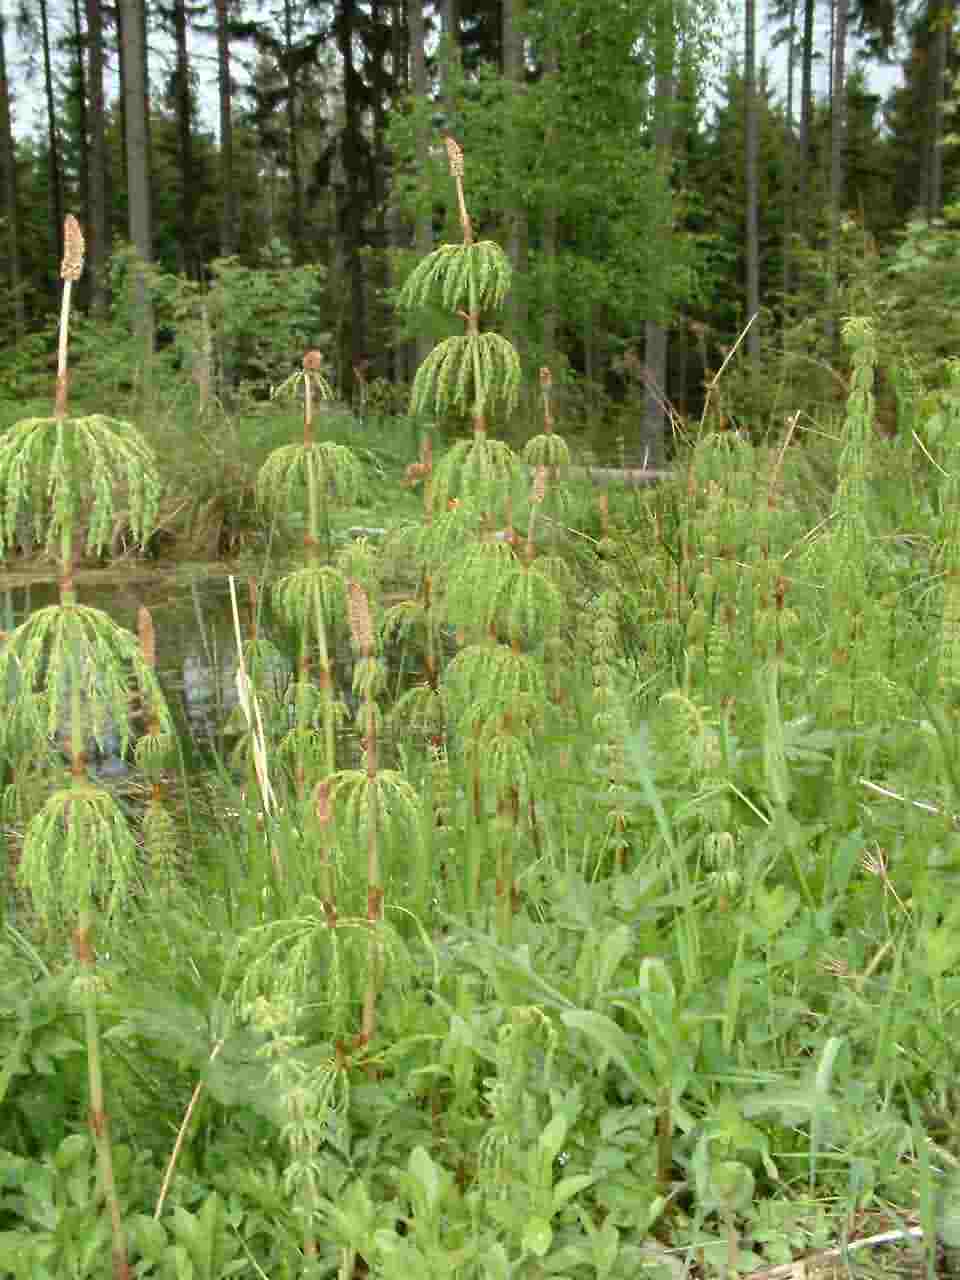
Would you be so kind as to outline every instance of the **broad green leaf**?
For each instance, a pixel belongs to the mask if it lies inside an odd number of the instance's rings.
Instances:
[[[421,1146],[417,1146],[411,1154],[408,1166],[410,1175],[416,1182],[422,1191],[427,1206],[431,1213],[435,1211],[440,1193],[440,1182],[438,1169],[425,1149]]]
[[[635,1068],[635,1053],[633,1043],[627,1034],[608,1016],[588,1010],[568,1010],[561,1013],[561,1019],[568,1028],[579,1031],[600,1048],[607,1057],[614,1060],[625,1072],[632,1083],[641,1088],[650,1088],[650,1083],[642,1078]]]
[[[553,1203],[554,1213],[560,1210],[565,1204],[588,1186],[595,1182],[595,1178],[590,1175],[572,1175],[560,1180],[553,1189]]]
[[[550,1249],[553,1238],[553,1232],[550,1223],[544,1218],[535,1217],[530,1219],[527,1223],[523,1233],[522,1246],[526,1252],[532,1253],[537,1257],[542,1258]]]

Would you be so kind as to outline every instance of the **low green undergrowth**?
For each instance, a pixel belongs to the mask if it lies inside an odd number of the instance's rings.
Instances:
[[[215,767],[203,776],[180,772],[155,666],[158,638],[144,609],[134,639],[100,619],[87,664],[29,619],[0,649],[0,679],[23,682],[1,731],[11,900],[0,945],[0,1271],[16,1277],[157,1276],[603,1277],[740,1275],[848,1245],[875,1226],[902,1230],[901,1247],[929,1275],[959,1243],[957,1081],[960,1006],[957,526],[954,465],[960,434],[960,380],[950,365],[937,395],[918,400],[917,439],[881,440],[874,431],[875,333],[868,319],[846,323],[851,394],[833,436],[808,449],[799,423],[763,447],[728,431],[692,439],[656,491],[597,496],[572,476],[549,369],[539,371],[541,430],[516,451],[487,430],[517,393],[517,355],[491,324],[511,278],[498,246],[475,242],[463,192],[463,154],[450,144],[464,243],[440,248],[410,276],[405,302],[437,301],[465,324],[426,361],[412,389],[415,414],[467,413],[472,434],[445,450],[426,434],[382,539],[328,537],[391,481],[382,443],[325,432],[323,356],[309,350],[287,389],[303,402],[283,435],[267,439],[246,483],[257,521],[287,523],[303,551],[283,575],[235,604],[240,698]],[[20,423],[0,450],[4,542],[28,510],[60,561],[60,629],[80,627],[72,538],[88,483],[96,495],[95,548],[107,537],[106,484],[77,462],[106,429],[121,433],[144,467],[136,533],[149,536],[153,454],[126,424],[67,417],[60,398],[53,418]],[[114,796],[87,772],[87,746],[113,719],[128,727],[141,789]],[[281,631],[293,669],[276,681]]]

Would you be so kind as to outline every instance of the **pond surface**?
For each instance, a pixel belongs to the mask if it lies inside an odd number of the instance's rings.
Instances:
[[[242,632],[247,636],[255,613],[257,596],[250,575],[218,564],[144,570],[141,566],[77,572],[77,594],[82,603],[104,610],[120,625],[136,634],[138,610],[145,605],[151,612],[156,638],[157,671],[172,714],[188,740],[202,748],[221,747],[224,728],[238,701],[236,680],[238,664],[236,633],[230,595],[230,580],[232,571]],[[10,632],[36,610],[57,602],[59,592],[52,574],[34,577],[26,573],[0,573],[0,630]],[[121,773],[126,767],[116,754],[120,743],[109,744],[105,757],[97,762],[97,773]],[[282,687],[292,676],[291,664],[279,667],[275,675]]]

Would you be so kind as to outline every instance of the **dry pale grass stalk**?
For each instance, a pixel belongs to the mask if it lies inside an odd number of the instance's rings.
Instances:
[[[159,1220],[184,1140],[193,1114],[203,1092],[205,1082],[201,1080],[195,1086],[184,1115],[164,1176],[154,1213],[154,1220]],[[208,1065],[214,1062],[225,1044],[222,1039],[216,1042],[209,1056]]]
[[[267,757],[267,746],[260,708],[245,662],[236,592],[235,576],[230,575],[229,582],[233,620],[238,654],[236,681],[239,703],[251,736],[253,761],[265,815],[269,816],[277,809],[277,801],[269,776]],[[271,854],[276,870],[280,871],[279,857],[276,847],[271,847]]]

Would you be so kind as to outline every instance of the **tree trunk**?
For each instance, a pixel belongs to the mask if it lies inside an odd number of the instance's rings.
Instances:
[[[152,259],[152,242],[149,145],[146,111],[147,89],[144,71],[146,63],[144,13],[144,0],[121,0],[125,79],[124,88],[126,131],[125,147],[127,171],[130,239],[142,262],[147,265]],[[134,280],[134,325],[144,347],[144,378],[148,377],[153,347],[153,319],[152,304],[143,270],[138,270]]]
[[[826,318],[826,333],[831,340],[835,334],[836,309],[838,294],[839,240],[845,197],[846,125],[846,73],[845,62],[849,0],[834,0],[830,157],[830,235],[829,302]]]
[[[106,270],[110,249],[110,237],[108,229],[106,186],[107,176],[107,153],[105,127],[103,19],[100,0],[86,0],[86,11],[88,50],[89,123],[90,148],[89,167],[89,222],[87,230],[87,250],[93,310],[102,314],[107,307]]]
[[[127,168],[127,155],[125,141],[127,134],[126,103],[127,99],[126,86],[126,59],[124,33],[124,15],[122,3],[118,0],[113,9],[116,34],[117,62],[119,86],[118,101],[120,135],[124,142],[120,149],[121,161],[121,177],[120,186],[122,190],[126,190],[128,185]],[[128,228],[124,228],[124,235],[126,235]],[[111,207],[108,200],[107,209]]]
[[[796,14],[797,0],[790,0],[787,58],[787,91],[785,111],[785,124],[783,186],[784,225],[783,238],[783,306],[785,314],[788,306],[788,298],[792,283],[791,277],[796,190],[795,181],[794,96],[794,70],[796,46]]]
[[[801,61],[801,91],[799,153],[799,183],[798,222],[800,233],[808,239],[811,231],[811,168],[812,119],[813,109],[813,75],[815,0],[804,0],[804,24]]]
[[[12,116],[5,44],[6,17],[0,0],[0,182],[2,182],[3,206],[5,213],[9,287],[13,303],[14,333],[18,341],[25,335],[25,310],[21,279],[21,263],[19,245],[19,223],[17,191],[16,153],[12,130]]]
[[[293,0],[284,0],[283,14],[284,36],[284,53],[286,68],[287,92],[286,99],[287,155],[291,196],[289,231],[293,260],[297,262],[303,261],[304,245],[304,211],[303,186],[300,165],[297,110],[298,88],[294,50]]]
[[[427,99],[427,78],[423,0],[407,0],[407,15],[409,38],[409,61],[412,81],[411,89],[419,107],[423,108]],[[431,252],[433,241],[430,203],[420,199],[415,212],[414,245],[417,258],[421,260]],[[416,151],[417,189],[422,191],[427,189],[429,135],[424,122],[417,126]],[[415,345],[415,363],[418,368],[430,350],[429,340],[418,335]]]
[[[443,97],[446,113],[448,130],[456,132],[458,116],[453,72],[459,58],[459,28],[460,16],[458,0],[440,0],[439,6],[442,19],[443,36],[446,44],[447,60],[442,72],[443,78]]]
[[[542,232],[542,252],[541,284],[544,294],[541,305],[543,321],[543,334],[542,338],[544,357],[548,366],[554,368],[556,364],[557,331],[559,323],[559,310],[556,286],[556,265],[559,218],[555,189],[551,184],[545,193]],[[559,69],[559,60],[556,42],[548,37],[543,56],[543,77],[545,81],[556,77]],[[552,118],[548,118],[544,136],[544,151],[549,165],[557,140],[557,128]]]
[[[173,0],[173,18],[175,49],[175,101],[178,161],[181,185],[179,211],[180,249],[182,268],[189,277],[196,277],[200,271],[195,242],[195,192],[193,142],[193,112],[190,81],[186,0]]]
[[[390,283],[389,263],[386,254],[388,243],[388,184],[389,158],[387,142],[387,113],[390,96],[390,82],[386,64],[390,46],[385,38],[372,42],[368,60],[372,122],[372,153],[370,167],[370,199],[374,220],[372,243],[375,252],[370,261],[371,305],[373,315],[367,326],[372,330],[371,340],[372,356],[370,369],[365,371],[367,376],[388,376],[388,366],[390,339],[389,323],[385,315],[387,293]],[[370,0],[370,21],[374,30],[387,31],[387,7],[383,0]]]
[[[44,86],[47,114],[47,125],[49,156],[49,188],[51,229],[51,249],[54,259],[54,278],[58,275],[63,251],[62,239],[64,216],[62,168],[54,91],[47,0],[39,0],[39,6],[44,74]]]
[[[407,41],[402,0],[390,0],[391,42],[392,109],[399,110],[403,97],[409,92],[409,79],[407,49]],[[391,344],[392,360],[391,377],[395,384],[405,384],[409,377],[408,345],[400,339],[398,327],[395,323]],[[399,201],[395,198],[391,198],[388,217],[388,231],[390,248],[393,252],[391,262],[396,263],[396,251],[402,250],[406,244],[403,213]],[[402,273],[394,269],[391,274],[391,284],[397,290],[402,283]]]
[[[658,319],[649,319],[645,325],[645,377],[644,416],[640,437],[641,454],[644,466],[661,467],[665,451],[668,345],[667,327]],[[655,63],[655,136],[656,166],[659,182],[665,186],[669,185],[672,145],[672,118],[674,95],[674,13],[672,4],[664,0],[657,9]],[[672,230],[666,219],[660,233],[666,238]]]
[[[930,52],[931,134],[929,146],[928,215],[929,220],[937,219],[942,213],[943,195],[943,149],[947,61],[952,29],[952,0],[931,0],[931,48]]]
[[[756,87],[756,0],[745,0],[745,64],[744,85],[745,107],[745,178],[746,200],[746,321],[753,321],[747,335],[747,351],[751,366],[751,376],[757,372],[760,351],[759,302],[759,233],[758,210],[758,113]]]
[[[345,221],[342,226],[350,283],[349,379],[352,387],[352,370],[365,358],[366,326],[364,263],[359,251],[364,242],[364,209],[360,186],[361,170],[364,163],[360,94],[362,83],[354,65],[354,38],[356,27],[356,0],[341,0],[338,29],[338,42],[344,77],[344,121],[342,154],[346,189],[342,212]]]
[[[87,74],[84,56],[85,37],[80,0],[72,0],[73,36],[73,92],[76,102],[76,122],[80,143],[78,161],[78,191],[81,225],[87,229],[90,225],[89,141],[88,94]],[[82,304],[89,293],[89,273],[85,272],[81,278],[82,288],[78,301]]]
[[[509,303],[508,334],[521,352],[526,344],[527,318],[524,296],[528,266],[529,234],[526,208],[521,194],[524,166],[519,118],[526,78],[525,43],[520,25],[523,9],[523,0],[502,0],[502,33],[503,77],[510,113],[507,129],[505,164],[508,172],[507,187],[509,194],[507,208],[507,253],[516,277]]]
[[[228,19],[228,0],[215,0],[219,106],[221,210],[220,251],[222,256],[230,256],[236,252],[236,225],[233,159],[232,98]]]

